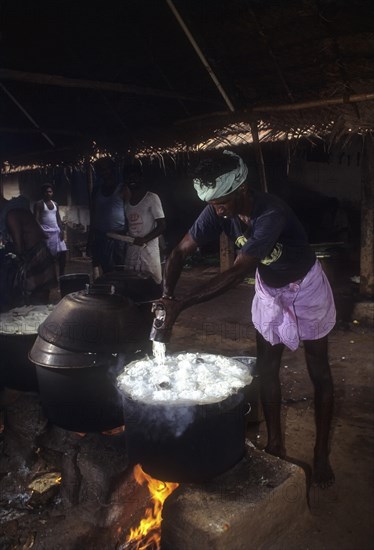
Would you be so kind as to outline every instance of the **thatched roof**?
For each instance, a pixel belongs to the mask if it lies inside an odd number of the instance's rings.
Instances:
[[[114,152],[132,152],[141,148],[176,147],[182,150],[213,138],[214,145],[232,135],[248,137],[251,123],[260,121],[260,137],[299,136],[309,134],[336,139],[374,129],[374,2],[370,0],[113,0],[94,2],[70,0],[12,0],[4,3],[1,43],[0,91],[1,97],[1,158],[16,163],[78,158],[91,152],[95,146]]]

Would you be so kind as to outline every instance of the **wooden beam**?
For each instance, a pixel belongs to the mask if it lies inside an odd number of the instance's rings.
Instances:
[[[1,127],[0,125],[0,133],[19,134],[40,134],[42,129],[31,128],[21,128]],[[45,128],[42,130],[50,134],[57,134],[69,136],[81,137],[85,138],[92,139],[92,135],[90,136],[87,134],[83,134],[79,132],[72,131],[59,129],[50,129],[52,128],[45,129]]]
[[[364,94],[353,94],[327,99],[322,99],[289,104],[271,105],[267,105],[257,106],[243,112],[268,112],[291,111],[308,109],[312,108],[329,106],[334,105],[347,104],[366,101],[374,101],[374,93],[366,93]]]
[[[235,248],[232,242],[225,233],[221,233],[220,238],[220,271],[222,272],[228,269],[233,266],[235,258]]]
[[[248,122],[254,113],[265,113],[270,114],[274,112],[305,110],[313,108],[323,107],[369,101],[374,101],[374,93],[368,93],[364,94],[354,94],[327,99],[300,102],[296,103],[259,105],[252,107],[248,107],[244,109],[233,112],[229,111],[217,111],[196,116],[174,122],[177,126],[193,122],[203,121],[206,120],[208,124],[223,122],[226,124],[237,122]]]
[[[361,235],[360,258],[360,294],[365,297],[374,298],[374,142],[371,135],[366,135],[364,139],[364,147],[362,163],[361,194]]]
[[[33,73],[21,71],[5,69],[0,69],[0,80],[9,80],[27,83],[72,88],[76,88],[89,89],[121,93],[159,97],[173,99],[180,99],[188,101],[192,101],[214,103],[218,103],[208,99],[207,97],[198,97],[176,92],[161,90],[150,88],[144,88],[136,85],[80,79],[69,78],[57,75],[52,75],[40,73]]]
[[[48,142],[53,147],[55,146],[54,142],[50,139],[48,135],[42,130],[38,124],[30,114],[14,96],[0,81],[0,87],[26,117],[40,133]]]
[[[264,161],[261,147],[259,137],[257,121],[253,121],[250,123],[251,129],[252,137],[255,150],[256,160],[260,178],[261,191],[266,192],[268,191]]]
[[[188,28],[174,4],[172,0],[165,0],[171,10],[195,51],[214,83],[225,102],[231,112],[235,110],[234,106],[231,101],[212,68],[202,51],[194,37]]]

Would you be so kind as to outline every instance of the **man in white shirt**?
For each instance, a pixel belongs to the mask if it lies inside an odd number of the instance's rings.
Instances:
[[[139,165],[124,166],[124,177],[125,183],[128,189],[128,193],[124,195],[124,203],[125,213],[128,223],[128,230],[127,234],[134,239],[133,243],[128,245],[125,258],[125,267],[150,274],[157,285],[161,285],[162,275],[159,242],[159,237],[165,230],[166,225],[165,218],[161,202],[159,196],[152,192],[148,191],[144,183],[141,168]]]

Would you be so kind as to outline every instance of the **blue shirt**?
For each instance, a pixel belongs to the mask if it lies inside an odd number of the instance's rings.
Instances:
[[[249,225],[243,223],[238,216],[226,219],[218,216],[211,205],[206,206],[189,231],[191,236],[199,246],[206,244],[217,238],[221,232],[225,233],[235,244],[240,253],[249,255],[259,259],[258,269],[261,277],[267,285],[279,288],[304,277],[315,262],[315,254],[308,242],[306,233],[301,223],[288,205],[280,199],[270,194],[253,192],[253,200],[252,211],[247,213],[250,220]]]
[[[110,195],[106,196],[102,193],[100,185],[95,189],[93,194],[94,208],[95,229],[104,233],[117,230],[122,230],[126,229],[126,224],[123,199],[120,194],[122,186],[118,185]]]

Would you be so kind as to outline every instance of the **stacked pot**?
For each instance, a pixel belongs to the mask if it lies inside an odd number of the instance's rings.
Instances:
[[[50,421],[64,429],[80,432],[93,432],[110,430],[123,424],[123,414],[122,401],[116,386],[116,376],[126,363],[132,360],[148,338],[149,333],[144,325],[141,313],[137,305],[128,299],[116,293],[114,287],[109,285],[90,285],[84,290],[68,294],[57,304],[52,312],[39,327],[38,335],[29,355],[30,359],[36,366],[41,401],[45,414]]]

